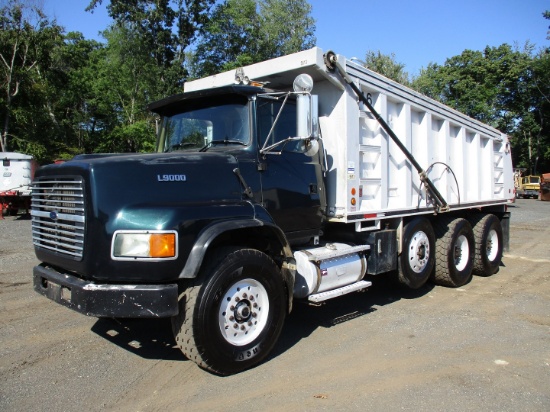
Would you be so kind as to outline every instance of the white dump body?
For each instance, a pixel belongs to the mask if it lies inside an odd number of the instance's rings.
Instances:
[[[332,221],[356,222],[357,230],[363,230],[362,221],[379,222],[385,218],[433,212],[433,206],[427,202],[425,190],[416,170],[371,114],[365,110],[352,89],[337,72],[330,71],[325,65],[323,51],[317,47],[305,51],[244,67],[241,71],[251,80],[267,82],[266,87],[281,90],[291,90],[295,77],[303,72],[311,75],[314,81],[313,94],[318,95],[321,136],[326,156],[327,169],[326,180],[329,217]],[[512,162],[508,137],[497,130],[380,75],[338,55],[338,60],[352,79],[366,95],[370,95],[373,106],[419,163],[452,209],[471,208],[511,203],[514,195]],[[185,83],[185,92],[234,84],[236,71],[232,71]]]
[[[30,187],[34,174],[34,162],[32,156],[13,152],[0,152],[0,160],[2,163],[0,183],[0,193],[15,192],[20,196],[30,196],[31,192],[31,187]]]

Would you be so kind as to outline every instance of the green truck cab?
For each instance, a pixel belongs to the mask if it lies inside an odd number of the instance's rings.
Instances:
[[[240,275],[233,274],[227,290],[248,289],[256,292],[247,299],[235,295],[230,323],[238,326],[237,335],[229,339],[228,352],[247,341],[244,349],[227,355],[230,359],[241,358],[238,368],[248,365],[244,358],[263,357],[273,339],[263,334],[279,334],[286,313],[290,310],[294,285],[294,259],[291,248],[320,235],[323,222],[324,189],[319,154],[306,154],[308,138],[287,138],[296,135],[296,100],[291,99],[284,105],[258,86],[229,86],[202,92],[177,95],[151,105],[150,109],[162,116],[157,152],[148,154],[82,155],[62,164],[47,165],[36,173],[33,190],[33,238],[36,254],[41,263],[34,270],[35,290],[57,302],[87,315],[99,317],[173,317],[178,338],[185,313],[180,295],[188,290],[201,273],[228,256],[239,257]],[[235,367],[215,366],[219,373],[235,372]],[[255,309],[264,302],[264,315]],[[215,305],[211,299],[205,299],[207,305]],[[249,270],[260,273],[244,276]],[[220,270],[229,270],[225,263]]]

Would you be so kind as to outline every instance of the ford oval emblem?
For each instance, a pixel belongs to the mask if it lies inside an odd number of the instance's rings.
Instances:
[[[57,220],[58,216],[56,211],[54,211],[50,212],[50,215],[49,215],[52,220]]]

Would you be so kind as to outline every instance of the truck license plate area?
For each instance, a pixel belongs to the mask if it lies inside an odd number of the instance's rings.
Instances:
[[[49,297],[55,300],[59,299],[67,302],[71,302],[72,294],[71,289],[68,287],[60,285],[50,280],[45,278],[41,278],[40,285],[46,292]]]
[[[60,296],[62,300],[69,302],[71,302],[71,295],[72,297],[71,289],[63,286],[61,286]]]

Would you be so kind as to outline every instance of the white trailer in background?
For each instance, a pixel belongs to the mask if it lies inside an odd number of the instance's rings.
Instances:
[[[0,177],[0,218],[4,211],[11,215],[16,215],[19,209],[29,209],[31,196],[31,185],[35,169],[35,162],[32,156],[14,152],[1,152],[0,157],[2,164],[2,173]]]

